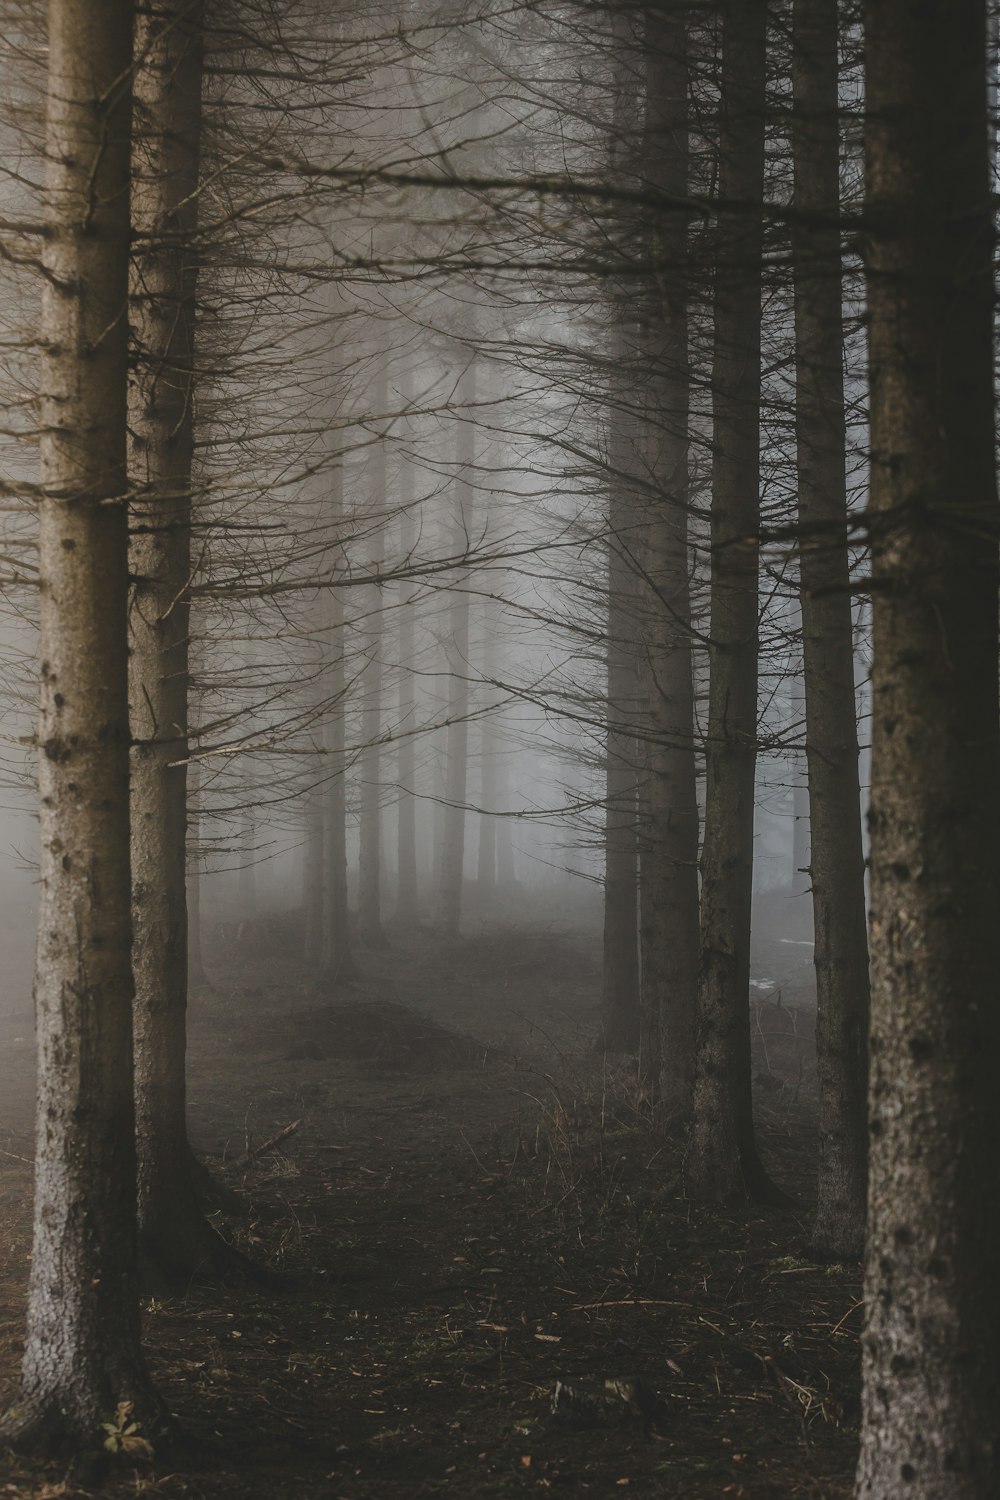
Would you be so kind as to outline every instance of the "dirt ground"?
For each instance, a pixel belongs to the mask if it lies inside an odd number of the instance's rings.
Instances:
[[[628,1069],[593,1054],[599,978],[597,940],[551,918],[523,913],[516,922],[475,925],[461,942],[446,945],[429,933],[393,934],[386,950],[364,955],[365,981],[323,994],[307,981],[294,922],[279,917],[220,932],[209,965],[213,984],[194,993],[191,1023],[191,1135],[210,1165],[247,1197],[248,1213],[219,1227],[259,1261],[294,1278],[283,1290],[192,1287],[187,1297],[146,1302],[143,1323],[152,1370],[180,1424],[181,1439],[147,1466],[124,1465],[103,1479],[103,1495],[301,1500],[401,1500],[425,1496],[498,1497],[550,1490],[568,1496],[654,1495],[669,1500],[833,1499],[850,1495],[857,1427],[859,1300],[857,1268],[816,1266],[804,1253],[812,1158],[812,1027],[798,953],[774,952],[763,967],[788,972],[782,985],[760,986],[754,1021],[762,1145],[778,1180],[801,1196],[802,1210],[718,1217],[686,1200],[677,1144],[652,1130]],[[27,1021],[0,1054],[0,1405],[14,1394],[21,1343],[29,1243],[31,1039]],[[76,1472],[0,1454],[0,1495],[73,1500],[93,1492]],[[296,1130],[241,1169],[237,1161],[298,1120]]]

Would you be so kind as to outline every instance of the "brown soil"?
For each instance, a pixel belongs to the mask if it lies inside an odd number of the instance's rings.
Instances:
[[[218,949],[210,966],[217,988],[196,993],[192,1013],[192,1131],[197,1147],[250,1202],[248,1217],[219,1226],[257,1260],[297,1277],[288,1290],[204,1289],[146,1304],[145,1331],[154,1376],[179,1420],[182,1440],[148,1469],[126,1466],[104,1477],[102,1494],[278,1500],[503,1496],[551,1490],[568,1496],[653,1495],[669,1500],[846,1498],[855,1459],[859,1313],[856,1269],[818,1266],[803,1256],[808,1210],[716,1216],[686,1201],[677,1144],[653,1130],[624,1063],[607,1064],[587,1049],[595,1032],[598,965],[584,938],[543,924],[488,929],[448,947],[428,935],[396,936],[386,953],[365,955],[365,983],[317,994],[294,957],[295,942],[273,920],[258,943]],[[754,1008],[762,1143],[776,1177],[808,1201],[812,1158],[810,1013],[787,989]],[[0,1403],[15,1391],[29,1247],[30,1043],[7,1045],[0,1068]],[[79,1498],[93,1491],[64,1465],[35,1466],[0,1455],[0,1496]],[[241,1171],[234,1163],[298,1118],[299,1130]],[[557,1380],[569,1386],[551,1413]]]

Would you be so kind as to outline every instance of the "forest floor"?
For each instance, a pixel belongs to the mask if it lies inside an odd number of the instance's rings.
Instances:
[[[219,1226],[252,1256],[295,1279],[283,1290],[191,1287],[188,1296],[146,1301],[143,1326],[154,1379],[180,1421],[181,1441],[147,1467],[128,1466],[105,1477],[100,1493],[113,1497],[246,1497],[250,1500],[409,1500],[424,1496],[501,1497],[550,1491],[569,1496],[654,1495],[669,1500],[835,1500],[849,1495],[856,1448],[859,1312],[857,1268],[817,1266],[805,1251],[814,1144],[811,1010],[795,993],[761,990],[754,1017],[761,1143],[777,1179],[801,1196],[802,1209],[717,1215],[686,1200],[678,1144],[652,1130],[628,1069],[593,1054],[600,972],[596,940],[567,923],[521,911],[516,921],[473,925],[463,941],[447,944],[427,933],[395,934],[386,950],[364,954],[365,980],[324,994],[308,983],[289,924],[273,918],[221,932],[209,965],[214,986],[196,990],[191,1015],[191,1125],[196,1147],[249,1202],[248,1216]],[[30,1243],[31,1021],[0,1055],[0,1407],[16,1389]],[[65,1465],[34,1466],[0,1453],[0,1495],[75,1500],[93,1492]],[[239,1169],[237,1161],[298,1120],[295,1132]]]

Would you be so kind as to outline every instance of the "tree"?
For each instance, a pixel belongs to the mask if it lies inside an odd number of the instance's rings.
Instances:
[[[669,0],[646,11],[644,41],[646,112],[643,152],[643,181],[672,205],[648,224],[650,257],[658,272],[647,292],[643,338],[649,396],[645,416],[644,459],[651,515],[645,531],[645,690],[649,707],[644,804],[648,821],[641,842],[642,1009],[648,1059],[642,1071],[669,1115],[686,1120],[691,1113],[697,1036],[699,944],[698,837],[688,528],[690,379],[688,341],[689,278],[686,215],[675,206],[688,192],[688,112],[687,15]]]
[[[469,593],[464,585],[453,588],[449,606],[447,659],[450,667],[447,733],[447,752],[444,777],[437,923],[445,934],[457,937],[460,933],[464,884],[468,746],[470,610]],[[474,493],[476,376],[474,355],[470,353],[458,381],[459,411],[453,422],[456,446],[454,479],[452,486],[451,552],[460,558],[469,547],[473,517]]]
[[[49,7],[44,276],[42,308],[39,527],[41,656],[39,758],[41,895],[35,985],[39,1070],[33,1249],[21,1394],[0,1427],[3,1437],[93,1443],[123,1401],[148,1431],[163,1418],[140,1352],[136,1258],[128,766],[126,421],[130,131],[133,9],[127,0],[53,0]]]
[[[796,421],[800,576],[816,974],[820,1161],[813,1247],[832,1258],[858,1258],[863,1249],[867,1166],[867,1038],[869,986],[855,694],[853,630],[847,538],[846,430],[843,365],[842,273],[838,211],[840,192],[838,37],[838,0],[796,0],[794,7],[793,124],[794,194],[792,234],[795,298]]]
[[[381,584],[373,586],[365,642],[367,661],[361,682],[363,705],[361,717],[362,750],[360,764],[360,816],[358,894],[358,924],[362,942],[370,947],[384,947],[385,939],[382,922],[382,838],[381,733],[384,633]],[[376,570],[383,564],[388,503],[386,447],[385,436],[380,430],[374,440],[369,460],[371,562]],[[388,402],[387,359],[380,354],[374,392],[376,420],[383,424]]]
[[[323,941],[320,968],[325,982],[332,985],[355,977],[357,971],[351,938],[348,893],[346,778],[347,772],[345,715],[347,688],[344,652],[345,622],[341,589],[334,585],[326,590],[326,613],[328,664],[326,681],[328,707],[324,723],[324,747],[331,760],[331,773],[325,800],[324,837],[325,860]],[[343,559],[344,497],[343,461],[338,453],[323,474],[328,488],[328,502],[331,533],[331,559],[339,553]],[[330,560],[331,577],[335,578],[335,562]]]
[[[132,167],[132,213],[135,242],[130,293],[134,363],[129,395],[130,543],[130,664],[133,950],[140,1229],[144,1255],[160,1279],[185,1286],[195,1272],[230,1269],[237,1261],[201,1213],[186,1120],[186,1021],[188,974],[187,859],[187,808],[192,486],[195,416],[195,332],[204,6],[191,0],[169,0],[139,10],[136,30],[135,119]]]
[[[1000,1128],[996,1059],[1000,1052],[998,881],[998,540],[993,379],[994,239],[986,102],[986,6],[978,0],[914,7],[905,0],[868,0],[864,7],[867,90],[865,231],[869,324],[874,665],[871,832],[872,976],[869,1223],[866,1256],[862,1439],[857,1493],[861,1500],[985,1500],[996,1493],[1000,1429],[1000,1287],[996,1275],[997,1210],[993,1192]]]
[[[734,1201],[748,1193],[766,1194],[769,1185],[757,1152],[753,1124],[749,1017],[750,937],[757,718],[761,343],[766,31],[766,0],[729,0],[722,8],[720,199],[714,294],[713,415],[713,483],[711,517],[711,605],[710,676],[706,760],[706,804],[702,862],[700,1030],[688,1166],[690,1188],[697,1197]]]

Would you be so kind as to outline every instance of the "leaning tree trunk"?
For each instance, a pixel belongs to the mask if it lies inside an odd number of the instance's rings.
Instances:
[[[998,974],[1000,970],[997,570],[998,529],[993,382],[994,237],[986,105],[986,6],[979,0],[915,7],[906,0],[869,0],[865,6],[867,98],[865,222],[869,311],[874,664],[871,835],[872,904],[871,1141],[859,1498],[874,1500],[987,1500],[997,1494],[1000,1447],[1000,1286],[995,1267],[1000,1220],[995,1191],[1000,1125]]]
[[[794,183],[793,258],[795,302],[799,549],[808,780],[808,823],[815,937],[820,1151],[817,1212],[812,1231],[813,1249],[829,1258],[859,1258],[863,1250],[867,1169],[867,1043],[869,988],[851,599],[847,540],[846,435],[843,366],[842,275],[839,227],[838,0],[794,0]],[[803,827],[797,778],[795,788],[796,834]]]
[[[449,669],[448,718],[441,829],[440,877],[437,926],[447,935],[456,937],[460,934],[464,877],[468,757],[470,599],[461,579],[452,592],[449,608],[447,657]],[[475,362],[470,356],[459,383],[460,414],[456,422],[456,471],[453,486],[452,554],[457,557],[466,552],[470,544],[473,509],[473,468],[475,460]]]
[[[147,1432],[162,1414],[140,1354],[136,1260],[128,766],[126,421],[132,6],[122,0],[54,0],[49,8],[43,301],[42,305],[39,526],[40,644],[40,903],[35,991],[39,1059],[33,1244],[21,1391],[0,1425],[0,1439],[99,1446],[120,1402],[130,1402]]]
[[[706,754],[706,802],[702,873],[702,968],[700,986],[700,1029],[692,1127],[687,1164],[690,1191],[699,1198],[734,1203],[746,1193],[765,1196],[770,1188],[756,1149],[753,1124],[749,1011],[749,972],[757,720],[762,231],[766,31],[766,0],[729,0],[723,9],[722,112],[719,191],[723,206],[719,214],[714,308],[712,557],[709,709]]]
[[[697,1037],[699,944],[698,838],[688,532],[689,476],[688,252],[686,215],[674,206],[650,223],[649,239],[660,268],[649,293],[644,322],[644,355],[649,364],[645,448],[651,494],[651,513],[645,536],[645,667],[650,714],[646,760],[645,797],[646,823],[640,857],[640,887],[643,1033],[650,1041],[642,1067],[643,1077],[668,1118],[687,1120],[691,1115]],[[646,118],[643,164],[644,183],[675,202],[686,197],[688,176],[688,81],[686,27],[678,15],[649,11],[645,24]]]

